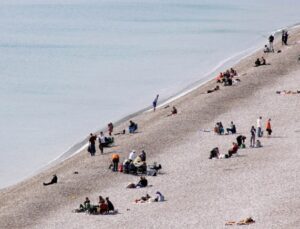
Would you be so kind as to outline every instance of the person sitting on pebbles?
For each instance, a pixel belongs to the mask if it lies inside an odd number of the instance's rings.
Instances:
[[[148,181],[143,175],[142,177],[141,175],[140,180],[136,185],[133,183],[130,184],[126,187],[129,188],[143,188],[148,186]]]
[[[169,116],[176,115],[177,113],[177,109],[174,105],[171,112],[172,113],[166,116]]]

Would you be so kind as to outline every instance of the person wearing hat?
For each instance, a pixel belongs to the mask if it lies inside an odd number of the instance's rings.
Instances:
[[[134,160],[136,157],[136,151],[135,150],[131,150],[133,151],[129,154],[129,158],[127,158],[131,161],[135,161]]]

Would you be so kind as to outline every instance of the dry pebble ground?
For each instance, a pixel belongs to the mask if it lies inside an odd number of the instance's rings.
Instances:
[[[0,228],[7,228],[206,228],[235,228],[240,226],[225,226],[226,221],[237,221],[251,216],[256,222],[246,227],[255,228],[300,228],[300,168],[299,143],[300,133],[300,120],[299,115],[300,95],[279,95],[274,92],[281,90],[300,90],[300,64],[297,59],[300,54],[300,33],[296,30],[291,33],[290,45],[286,47],[277,44],[276,49],[282,49],[281,53],[264,54],[260,51],[243,60],[235,67],[240,75],[241,83],[231,87],[222,87],[219,91],[209,94],[202,93],[216,85],[212,81],[170,104],[177,107],[179,112],[176,116],[166,117],[170,110],[161,108],[154,112],[143,113],[133,119],[140,125],[139,134],[116,136],[117,146],[106,150],[106,154],[92,157],[85,151],[15,186],[0,191]],[[221,121],[226,128],[232,120],[236,124],[238,133],[248,136],[245,144],[249,147],[250,129],[262,115],[264,126],[268,118],[272,119],[273,134],[269,138],[265,136],[261,139],[263,148],[248,148],[239,150],[238,155],[229,159],[208,160],[209,152],[213,147],[219,147],[222,153],[226,153],[237,135],[218,136],[211,132],[203,132],[202,129],[212,129],[217,121]],[[138,177],[112,172],[108,170],[111,153],[120,153],[121,158],[125,158],[133,148],[138,151],[145,149],[148,162],[158,161],[163,167],[162,173],[156,177],[149,177],[148,181],[153,186],[143,189],[130,190],[125,188],[129,182],[138,182]],[[87,196],[96,204],[99,195],[109,196],[120,214],[101,216],[71,213]],[[152,195],[159,190],[165,195],[166,201],[162,203],[153,203],[135,204],[134,200],[148,193]],[[253,64],[256,58],[263,55],[271,65],[254,68]],[[51,178],[55,172],[59,178],[59,184],[43,187],[42,182]],[[123,123],[115,129],[122,130],[128,123]]]

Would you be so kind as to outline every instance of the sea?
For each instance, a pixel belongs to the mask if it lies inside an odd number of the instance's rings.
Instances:
[[[240,58],[252,52],[266,43],[269,35],[288,26],[295,26],[300,20],[300,1],[295,0],[107,0],[0,0],[0,161],[0,188],[7,187],[31,176],[54,160],[59,158],[71,149],[75,151],[74,145],[83,141],[89,134],[106,126],[108,122],[115,122],[128,115],[151,106],[153,100],[158,93],[162,102],[212,78],[217,71],[224,70]]]

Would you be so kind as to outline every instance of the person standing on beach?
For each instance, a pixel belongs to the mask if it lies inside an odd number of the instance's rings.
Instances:
[[[284,45],[287,45],[288,37],[289,36],[287,31],[285,31],[284,40]]]
[[[255,145],[255,140],[256,130],[254,126],[253,125],[250,131],[251,135],[250,140],[250,147],[254,147]]]
[[[257,135],[258,137],[262,137],[262,117],[259,117],[257,120]]]
[[[113,131],[113,127],[114,127],[112,122],[111,121],[108,125],[108,130],[109,136],[111,136]]]
[[[272,35],[269,36],[269,41],[270,51],[273,52],[274,52],[273,44],[274,40],[274,36]]]
[[[282,45],[286,44],[285,43],[284,40],[285,42],[285,30],[282,30]]]
[[[268,132],[268,136],[271,136],[272,131],[271,126],[271,119],[268,119],[266,126],[266,131]]]
[[[98,135],[99,147],[101,154],[103,154],[103,149],[106,145],[106,138],[103,133],[104,132],[100,132],[100,133],[99,137]]]
[[[89,143],[88,152],[92,155],[90,156],[94,156],[96,152],[95,142],[96,142],[97,137],[91,133],[90,134]]]
[[[157,94],[156,97],[153,102],[153,111],[155,112],[156,111],[157,101],[158,103],[159,94]]]

